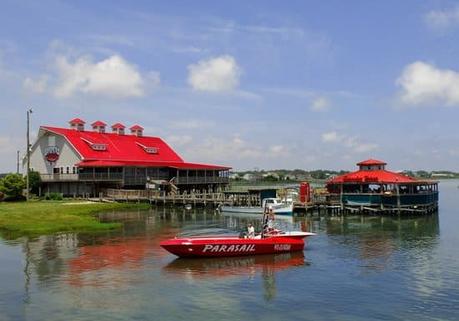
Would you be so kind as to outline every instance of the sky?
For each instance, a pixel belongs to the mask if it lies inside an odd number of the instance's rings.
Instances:
[[[78,117],[90,124],[99,119],[109,124],[121,122],[128,126],[139,124],[145,128],[145,134],[164,138],[185,160],[231,166],[236,170],[271,169],[354,169],[357,162],[369,158],[384,159],[392,170],[459,170],[459,2],[434,0],[418,1],[67,1],[17,1],[1,0],[0,5],[0,172],[16,171],[16,150],[25,154],[26,110],[32,107],[31,134],[36,137],[40,125],[67,127],[70,119]]]

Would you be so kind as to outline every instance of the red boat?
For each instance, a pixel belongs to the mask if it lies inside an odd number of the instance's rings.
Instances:
[[[309,236],[315,235],[315,233],[305,232],[284,232],[276,230],[268,234],[258,235],[252,238],[248,238],[236,236],[215,236],[175,238],[161,242],[159,245],[171,253],[181,257],[221,257],[281,253],[297,251],[302,251],[305,244],[305,238]]]

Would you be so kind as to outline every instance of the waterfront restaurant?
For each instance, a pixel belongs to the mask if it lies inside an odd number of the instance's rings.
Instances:
[[[107,125],[101,121],[97,121],[91,124],[91,130],[85,130],[85,122],[76,117],[69,122],[71,128],[65,128],[46,126],[41,125],[36,142],[31,146],[30,163],[31,170],[39,172],[42,180],[41,193],[57,192],[69,196],[79,196],[96,195],[108,188],[131,189],[159,188],[172,185],[179,192],[198,190],[212,192],[223,190],[229,182],[229,167],[224,166],[185,162],[164,140],[158,137],[144,136],[142,126],[135,125],[129,128],[130,133],[125,132],[126,127],[120,123],[112,124],[111,132],[107,132]]]
[[[438,203],[438,182],[429,180],[419,180],[402,174],[389,171],[385,169],[387,163],[382,161],[372,159],[368,159],[357,164],[360,170],[332,178],[327,183],[327,189],[329,193],[338,197],[342,205],[348,208],[354,207],[359,208],[365,207],[369,209],[384,210],[428,211],[437,209]]]

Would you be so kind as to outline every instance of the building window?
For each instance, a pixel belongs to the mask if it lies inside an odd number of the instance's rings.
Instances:
[[[60,167],[60,174],[63,174],[64,172],[64,168],[62,167]]]
[[[54,136],[48,136],[48,146],[56,146],[56,137]]]
[[[54,168],[53,169],[53,173],[55,174],[59,174],[59,169],[60,168],[56,167]]]
[[[70,174],[70,169],[68,165],[66,168],[66,174]]]
[[[77,170],[76,172],[76,168],[74,165],[72,168],[72,174],[76,174]]]

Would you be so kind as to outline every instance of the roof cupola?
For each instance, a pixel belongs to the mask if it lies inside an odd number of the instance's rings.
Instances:
[[[362,161],[356,164],[359,166],[359,170],[369,171],[376,170],[385,170],[385,165],[387,165],[387,163],[379,160],[373,159],[367,159],[369,160]]]
[[[97,121],[91,124],[91,125],[94,132],[105,133],[106,125],[107,124],[101,121]]]
[[[84,131],[84,129],[85,121],[79,118],[75,118],[69,121],[70,127],[72,129],[79,131]]]
[[[130,127],[131,134],[139,137],[143,136],[143,132],[144,128],[138,125],[133,125],[135,126]]]
[[[120,123],[116,123],[111,126],[112,130],[112,132],[117,134],[120,135],[124,135],[125,133],[125,126],[122,124]]]

